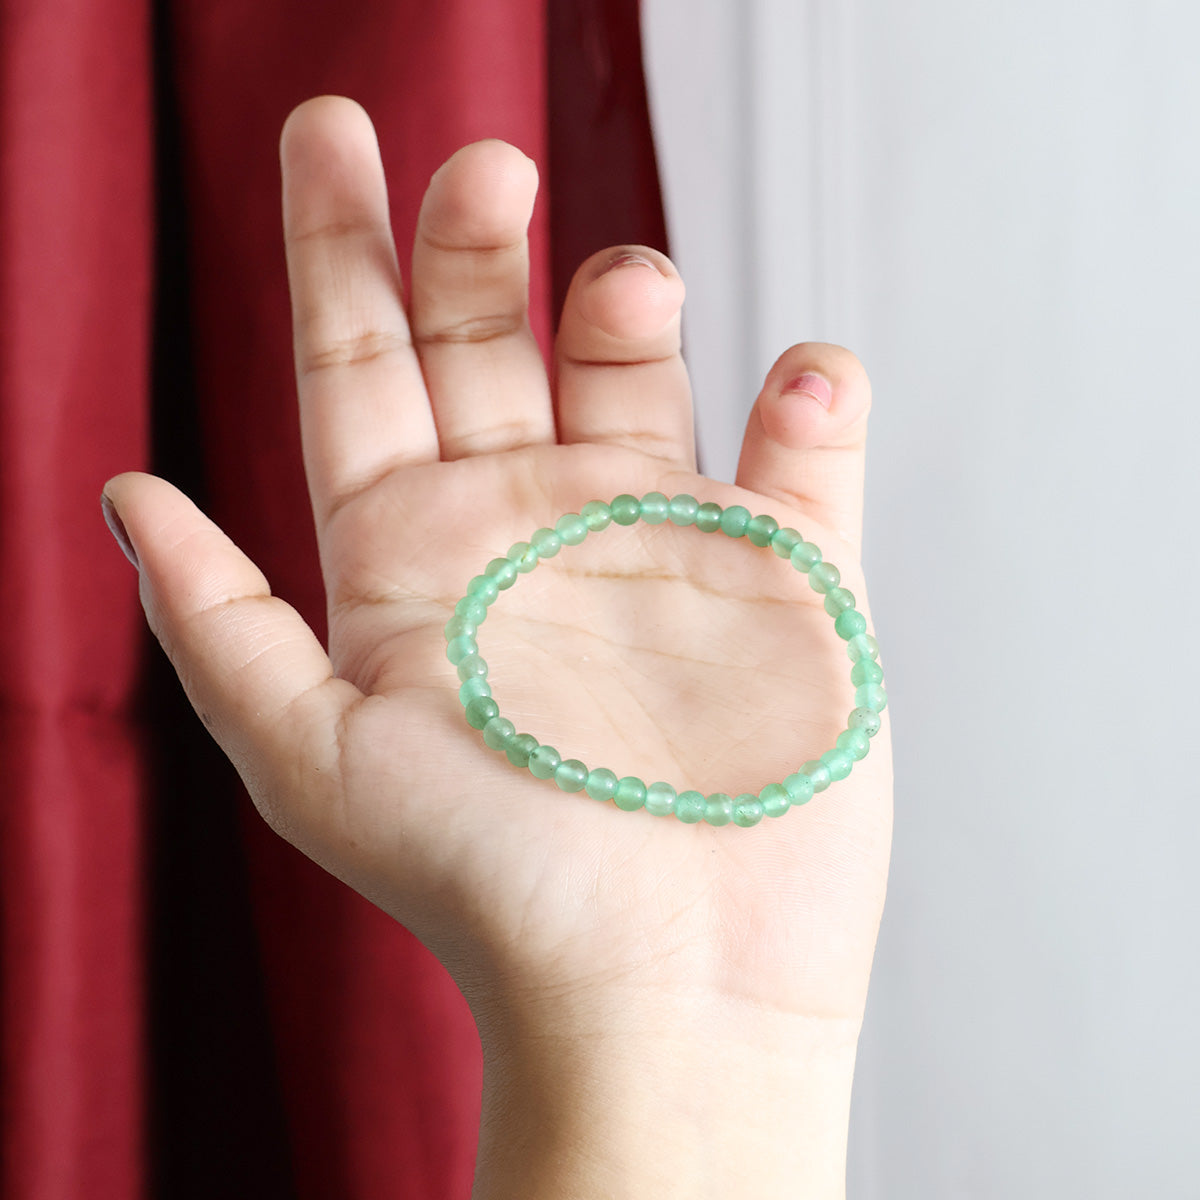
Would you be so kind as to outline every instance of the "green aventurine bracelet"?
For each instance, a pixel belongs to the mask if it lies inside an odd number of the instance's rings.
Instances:
[[[618,808],[629,811],[643,808],[654,815],[674,815],[684,822],[753,827],[765,816],[777,817],[850,774],[853,764],[866,756],[887,702],[878,659],[879,648],[849,590],[839,586],[841,573],[793,528],[783,528],[769,515],[752,516],[744,506],[701,503],[686,493],[672,498],[654,491],[639,499],[626,493],[607,503],[595,500],[560,518],[553,529],[543,528],[487,564],[483,574],[474,577],[445,627],[448,660],[456,666],[461,685],[459,691],[469,726],[482,731],[484,743],[540,779],[552,779],[563,792],[584,792],[597,801],[613,800]],[[653,526],[666,522],[748,539],[755,547],[768,547],[806,575],[813,590],[825,595],[824,604],[848,650],[856,705],[834,747],[778,783],[767,784],[759,793],[704,795],[691,789],[678,793],[665,781],[647,785],[634,775],[621,778],[606,768],[590,769],[577,759],[564,759],[554,747],[541,744],[530,734],[517,732],[512,722],[501,716],[487,680],[488,666],[479,653],[475,634],[500,592],[512,586],[520,573],[533,571],[540,559],[553,557],[563,545],[579,545],[590,532],[602,530],[612,523],[628,526],[640,519]]]

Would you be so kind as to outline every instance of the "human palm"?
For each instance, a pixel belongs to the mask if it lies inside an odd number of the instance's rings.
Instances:
[[[766,512],[819,545],[866,610],[857,558],[867,386],[857,362],[835,346],[794,346],[771,371],[750,421],[736,488],[695,472],[688,380],[677,350],[681,284],[667,260],[647,250],[602,253],[581,268],[564,307],[551,389],[525,317],[527,223],[534,184],[529,162],[498,142],[465,149],[435,177],[421,214],[407,304],[401,304],[373,135],[360,109],[326,98],[294,113],[284,137],[285,208],[305,455],[329,602],[329,655],[238,552],[171,487],[145,476],[122,476],[108,488],[139,552],[146,610],[200,713],[240,770],[260,810],[284,836],[410,927],[441,957],[478,1010],[496,987],[525,986],[564,994],[617,984],[640,994],[681,997],[705,988],[770,1009],[856,1021],[860,1018],[886,876],[890,823],[890,751],[887,722],[852,775],[802,808],[750,830],[690,825],[564,793],[509,764],[465,725],[441,630],[470,579],[514,543],[590,500],[657,490]],[[640,524],[593,533],[502,592],[477,635],[502,712],[522,730],[589,764],[705,792],[756,792],[832,746],[853,702],[848,659],[817,594],[771,551],[695,529]],[[830,383],[828,408],[788,384],[816,374]]]

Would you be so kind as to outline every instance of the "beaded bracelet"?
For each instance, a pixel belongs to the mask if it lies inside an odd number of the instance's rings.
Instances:
[[[528,542],[518,542],[472,579],[445,627],[448,660],[456,666],[468,725],[482,732],[484,743],[539,779],[552,780],[564,792],[582,792],[627,811],[642,809],[658,817],[673,814],[682,822],[751,827],[765,816],[778,817],[850,774],[854,763],[866,757],[887,703],[875,638],[867,633],[865,617],[855,609],[855,596],[840,585],[839,569],[823,560],[819,548],[768,515],[752,516],[743,505],[725,507],[684,494],[671,498],[653,491],[640,498],[624,493],[609,503],[594,500],[561,517],[552,528],[537,529]],[[813,590],[824,595],[824,608],[834,619],[835,630],[847,644],[856,704],[833,749],[802,765],[780,783],[769,783],[758,793],[704,795],[694,790],[677,791],[665,781],[646,784],[636,776],[619,777],[607,768],[590,769],[577,759],[564,759],[553,746],[540,744],[531,734],[517,732],[512,722],[501,716],[487,679],[488,667],[478,651],[476,633],[490,605],[524,573],[531,572],[541,559],[553,557],[563,545],[573,546],[612,523],[628,527],[640,519],[653,526],[666,522],[748,539],[755,547],[768,547],[806,575]]]

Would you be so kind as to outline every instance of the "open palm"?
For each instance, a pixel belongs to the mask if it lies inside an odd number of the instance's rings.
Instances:
[[[859,1020],[887,875],[891,781],[887,720],[851,776],[784,817],[748,830],[686,824],[561,792],[508,763],[466,726],[441,631],[471,578],[515,543],[590,500],[661,490],[769,514],[819,545],[866,612],[858,555],[868,384],[854,357],[831,345],[794,346],[771,370],[750,420],[736,488],[696,474],[689,387],[678,344],[682,284],[665,258],[642,248],[611,249],[582,266],[563,309],[552,387],[526,319],[528,221],[537,180],[531,162],[500,142],[465,148],[434,177],[421,212],[407,303],[403,302],[373,130],[357,105],[325,97],[294,112],[283,135],[285,214],[305,455],[329,602],[328,654],[291,608],[271,597],[259,572],[174,488],[146,475],[119,476],[107,490],[138,552],[146,610],[200,714],[238,767],[259,809],[280,833],[410,927],[439,955],[476,1006],[501,983],[575,991],[614,982],[675,997],[702,985],[781,1011]],[[477,635],[501,711],[521,730],[588,764],[704,792],[755,792],[830,748],[854,702],[845,647],[807,581],[767,548],[667,523],[595,531],[501,593]],[[828,407],[788,385],[809,373],[829,381]]]

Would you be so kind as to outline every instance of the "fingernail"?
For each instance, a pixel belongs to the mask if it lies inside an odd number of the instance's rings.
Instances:
[[[610,261],[601,273],[602,274],[627,266],[637,265],[647,267],[657,272],[658,268],[652,261],[643,255],[631,252],[625,252],[617,255]]]
[[[102,492],[101,501],[102,512],[106,523],[111,533],[129,561],[140,571],[140,562],[129,538],[122,520],[109,496]]]
[[[810,372],[802,375],[792,380],[783,387],[782,392],[786,394],[798,394],[805,395],[814,400],[826,409],[830,408],[833,396],[831,384],[823,377],[818,374]]]

